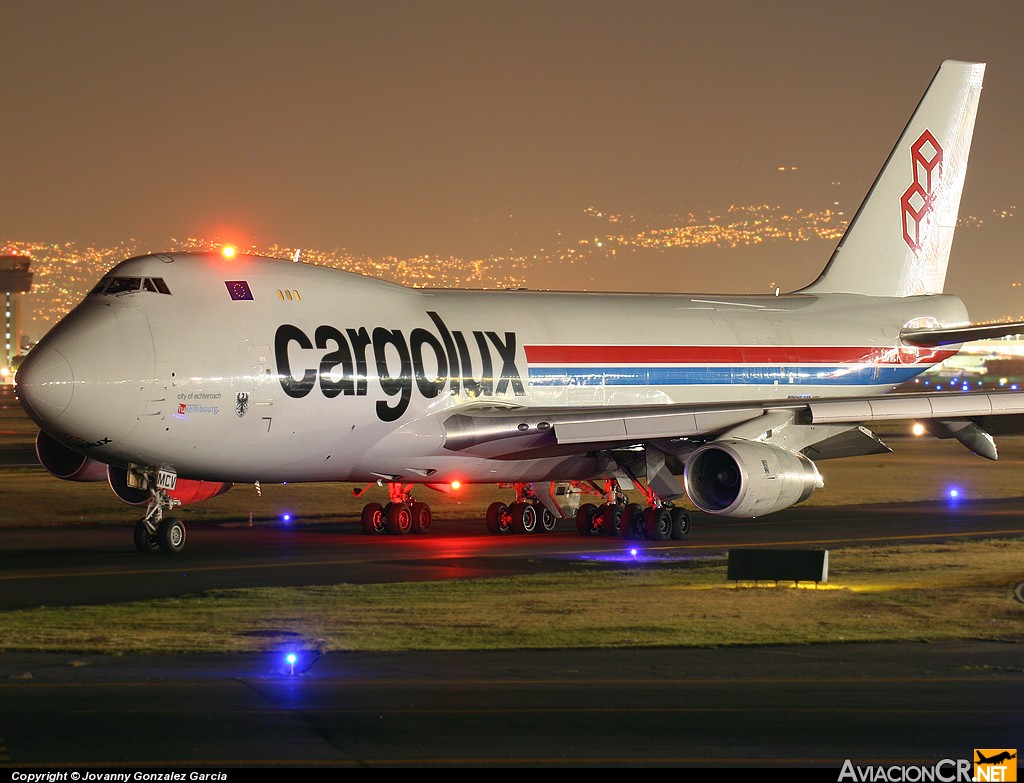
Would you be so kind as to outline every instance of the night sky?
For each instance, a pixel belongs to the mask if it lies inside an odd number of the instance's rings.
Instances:
[[[858,2],[702,3],[631,0],[627,2],[454,2],[34,0],[0,0],[3,49],[0,239],[112,245],[131,236],[158,251],[173,237],[218,236],[244,243],[337,249],[375,256],[527,254],[587,230],[584,208],[648,216],[723,211],[730,204],[772,204],[818,210],[837,204],[851,216],[942,59],[988,62],[961,214],[986,217],[986,227],[958,234],[946,288],[965,297],[977,318],[1024,313],[1023,269],[1024,216],[989,221],[992,214],[1024,202],[1024,59],[1021,55],[1024,4],[1012,2]],[[682,251],[624,270],[607,258],[582,276],[586,286],[635,290],[765,290],[764,268],[788,265],[792,285],[810,282],[836,243],[818,240],[728,251]],[[537,274],[531,285],[564,287],[573,277]]]

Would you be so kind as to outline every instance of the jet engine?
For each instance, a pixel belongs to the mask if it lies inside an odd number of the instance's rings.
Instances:
[[[684,483],[688,497],[699,509],[712,514],[730,517],[751,518],[768,514],[787,508],[806,499],[816,489],[824,485],[813,462],[802,454],[759,442],[733,439],[724,439],[707,444],[694,451],[684,467]]]
[[[167,491],[170,497],[180,501],[181,505],[188,505],[200,502],[224,493],[234,485],[229,482],[216,482],[178,478],[174,490]],[[110,465],[106,475],[109,485],[116,496],[129,505],[144,506],[150,501],[150,495],[148,491],[130,487],[127,480],[127,470]]]
[[[107,466],[103,463],[85,456],[71,449],[41,430],[36,437],[35,448],[38,461],[51,475],[64,480],[85,482],[103,480],[106,476]]]

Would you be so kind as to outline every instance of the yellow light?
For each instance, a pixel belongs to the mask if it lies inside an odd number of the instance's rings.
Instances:
[[[237,251],[235,247],[231,245],[226,245],[221,249],[222,256],[226,259],[231,259],[236,256]]]
[[[457,480],[451,482],[451,486],[452,490],[458,490],[461,486],[461,482]]]
[[[921,436],[926,432],[924,425],[919,422],[915,422],[912,428],[912,432],[914,436]]]

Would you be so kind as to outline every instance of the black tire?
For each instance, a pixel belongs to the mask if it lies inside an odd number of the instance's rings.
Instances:
[[[549,533],[555,530],[557,519],[552,512],[545,507],[538,505],[538,532]]]
[[[389,533],[396,535],[401,535],[408,534],[412,528],[412,515],[410,507],[404,503],[389,503],[385,509],[386,526]]]
[[[644,538],[644,530],[645,526],[643,516],[643,507],[635,503],[631,503],[626,505],[622,512],[620,527],[623,538],[631,540],[638,540]]]
[[[511,525],[514,532],[523,534],[527,534],[535,532],[538,526],[538,516],[536,508],[533,504],[527,503],[514,503],[508,508],[511,515]]]
[[[143,520],[139,520],[136,524],[134,530],[134,543],[137,550],[143,553],[152,553],[160,550],[160,546],[159,541],[156,535],[150,533]]]
[[[361,516],[361,523],[364,533],[372,535],[379,535],[384,533],[386,529],[386,523],[384,515],[384,509],[382,505],[378,503],[369,503],[364,506]]]
[[[680,507],[676,507],[671,510],[672,527],[671,532],[671,539],[680,540],[689,535],[691,523],[690,516],[686,509]]]
[[[490,504],[486,513],[486,524],[488,531],[494,534],[504,534],[511,531],[511,518],[508,507],[499,500]]]
[[[578,510],[576,516],[576,527],[579,534],[585,536],[591,536],[600,534],[601,530],[601,517],[595,504],[586,503],[581,505]]]
[[[671,537],[672,529],[672,518],[669,508],[652,508],[645,509],[644,515],[646,532],[646,536],[649,540],[658,541],[663,541],[667,540]]]
[[[418,534],[427,533],[431,527],[432,521],[432,513],[428,504],[423,502],[414,502],[411,507],[411,532]]]
[[[605,504],[599,510],[601,521],[601,531],[602,535],[615,537],[620,535],[623,510],[623,506],[616,504]]]
[[[186,536],[186,530],[184,524],[181,519],[173,518],[165,518],[159,525],[157,529],[157,538],[160,549],[165,553],[172,554],[180,552],[184,547]]]

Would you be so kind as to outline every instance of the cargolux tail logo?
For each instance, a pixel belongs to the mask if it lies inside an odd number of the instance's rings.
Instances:
[[[921,251],[922,229],[933,207],[942,173],[943,150],[931,132],[927,128],[911,146],[911,156],[913,168],[913,181],[900,199],[902,215],[903,239],[916,255]]]
[[[1017,779],[1017,749],[981,749],[975,748],[974,771],[973,780],[979,782],[1014,783]]]

